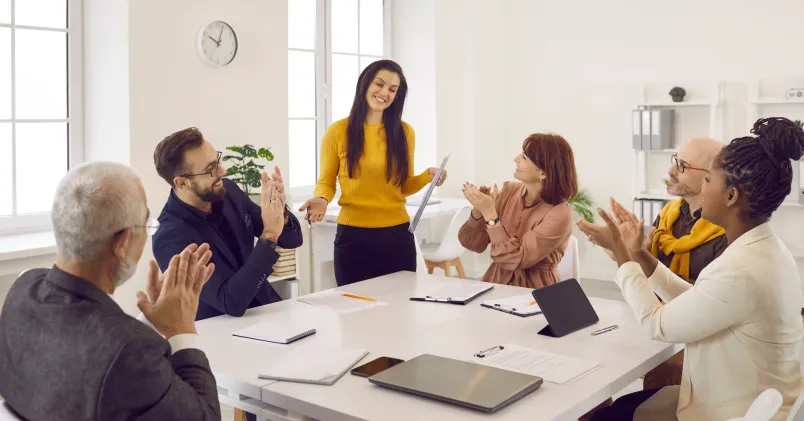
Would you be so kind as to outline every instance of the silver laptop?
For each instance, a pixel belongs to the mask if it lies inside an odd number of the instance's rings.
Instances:
[[[470,362],[451,359],[428,354],[424,354],[415,358],[385,370],[369,378],[369,382],[382,386],[486,412],[494,412],[518,400],[541,386],[543,378],[490,367]]]

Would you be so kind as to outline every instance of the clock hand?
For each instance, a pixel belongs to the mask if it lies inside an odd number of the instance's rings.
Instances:
[[[219,47],[222,37],[222,33],[224,29],[224,25],[222,23],[221,28],[219,35],[217,43]]]
[[[216,43],[216,46],[220,46],[220,42],[215,40],[215,39],[208,35],[208,38],[212,40]]]

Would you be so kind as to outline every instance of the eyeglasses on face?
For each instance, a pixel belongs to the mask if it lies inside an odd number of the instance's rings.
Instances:
[[[179,177],[192,177],[208,175],[212,178],[216,178],[218,176],[219,170],[221,166],[222,152],[218,151],[217,154],[217,159],[215,163],[211,163],[206,166],[214,165],[213,168],[208,171],[202,173],[192,174],[184,174]]]
[[[671,157],[671,162],[677,169],[680,173],[684,173],[687,169],[707,172],[709,171],[707,169],[699,168],[691,166],[685,162],[679,160],[677,154],[673,154]]]
[[[127,229],[130,228],[142,228],[146,229],[146,233],[150,236],[156,233],[160,225],[157,219],[151,218],[147,218],[145,225],[134,225],[123,229],[116,232],[115,235],[119,235]]]

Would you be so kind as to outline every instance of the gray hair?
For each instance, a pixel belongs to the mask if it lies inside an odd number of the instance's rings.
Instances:
[[[147,210],[144,204],[143,194],[140,190],[140,178],[129,166],[110,162],[91,162],[76,167],[70,170],[60,182],[56,190],[51,215],[58,254],[63,259],[83,261],[92,261],[98,257],[116,232],[144,222]]]

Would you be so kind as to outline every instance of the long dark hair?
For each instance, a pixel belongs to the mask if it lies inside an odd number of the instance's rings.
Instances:
[[[725,173],[727,186],[738,188],[745,197],[748,208],[746,213],[750,219],[763,222],[769,219],[771,215],[782,203],[791,190],[793,175],[791,160],[799,160],[804,152],[804,131],[795,123],[784,117],[761,118],[755,123],[751,131],[754,136],[736,138],[719,153],[716,163]]]
[[[395,184],[400,186],[407,181],[409,168],[408,143],[402,125],[402,115],[408,87],[402,69],[396,62],[389,60],[381,60],[372,63],[365,68],[361,74],[357,83],[355,95],[348,122],[347,131],[347,153],[348,173],[350,178],[354,178],[365,148],[364,125],[368,111],[366,96],[369,87],[373,82],[378,72],[384,69],[397,74],[401,80],[393,102],[383,113],[382,118],[386,136],[386,182],[393,178]]]

